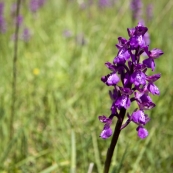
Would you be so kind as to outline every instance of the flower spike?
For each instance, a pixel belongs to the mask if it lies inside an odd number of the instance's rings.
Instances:
[[[113,63],[107,62],[105,64],[107,68],[112,72],[107,75],[102,77],[101,80],[108,86],[113,87],[113,91],[109,91],[109,94],[112,101],[111,109],[111,114],[108,118],[105,116],[99,116],[99,120],[104,123],[104,127],[100,135],[101,138],[106,139],[112,135],[112,131],[111,126],[113,117],[117,117],[119,121],[123,122],[124,116],[122,118],[121,112],[129,108],[133,102],[136,102],[138,106],[131,114],[127,111],[127,121],[119,129],[121,130],[128,126],[132,122],[137,124],[137,133],[138,137],[142,139],[146,138],[149,134],[145,127],[145,126],[149,121],[150,119],[146,113],[145,115],[145,110],[150,110],[156,106],[151,99],[150,95],[159,95],[160,93],[159,88],[154,83],[162,76],[159,74],[147,75],[147,70],[150,69],[153,71],[155,70],[155,60],[163,54],[162,50],[155,48],[149,51],[149,46],[146,42],[145,37],[148,33],[148,28],[141,23],[137,23],[139,24],[135,27],[130,29],[128,28],[127,30],[129,37],[128,39],[122,37],[118,37],[118,44],[116,44],[116,48],[118,49],[118,53],[113,60]],[[144,60],[140,59],[144,52],[145,53]]]

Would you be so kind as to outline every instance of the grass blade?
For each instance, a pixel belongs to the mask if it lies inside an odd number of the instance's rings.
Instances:
[[[71,136],[71,148],[72,146],[71,154],[71,173],[75,173],[76,171],[76,144],[75,137],[75,133],[72,129]]]
[[[95,159],[97,167],[98,173],[101,173],[102,171],[102,167],[100,158],[99,153],[98,145],[97,142],[97,138],[95,133],[96,132],[92,133],[92,138],[94,150]]]

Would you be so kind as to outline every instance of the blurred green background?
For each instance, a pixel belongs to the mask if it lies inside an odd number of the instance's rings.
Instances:
[[[75,173],[100,173],[102,172],[107,150],[112,138],[105,140],[98,138],[104,125],[97,120],[99,115],[109,115],[110,111],[111,101],[108,94],[109,88],[100,81],[100,77],[110,73],[103,63],[108,61],[112,62],[117,53],[115,45],[119,36],[128,38],[127,32],[127,28],[131,28],[137,25],[137,21],[132,20],[132,13],[130,9],[130,1],[126,0],[123,1],[117,0],[113,5],[100,7],[96,1],[88,5],[89,1],[75,0],[47,0],[43,6],[36,12],[31,12],[28,6],[29,0],[22,1],[20,14],[23,14],[23,21],[19,31],[19,41],[17,67],[17,82],[14,124],[14,135],[10,139],[10,121],[12,98],[12,80],[14,45],[14,39],[11,39],[15,29],[14,23],[10,14],[10,9],[13,1],[4,1],[5,6],[4,15],[7,22],[7,32],[0,34],[0,139],[0,172],[5,173],[64,173],[68,172]],[[172,114],[173,108],[173,80],[172,76],[173,72],[173,60],[172,56],[173,50],[172,46],[173,42],[173,0],[151,1],[147,0],[143,2],[142,13],[142,17],[146,25],[149,29],[150,39],[150,49],[157,48],[163,50],[164,54],[160,58],[156,60],[156,69],[154,73],[162,73],[161,79],[156,82],[162,95],[153,97],[153,99],[157,106],[152,110],[147,112],[151,120],[146,127],[149,132],[149,136],[144,140],[138,139],[136,131],[136,125],[132,123],[122,131],[112,160],[111,173],[152,173],[157,171],[157,173],[173,173],[173,118]],[[148,21],[147,16],[146,8],[148,4],[153,4],[153,18]],[[30,37],[28,41],[22,39],[22,32],[25,27],[29,27]],[[89,172],[89,167],[91,168],[94,163],[93,170]],[[111,127],[114,128],[116,119]]]

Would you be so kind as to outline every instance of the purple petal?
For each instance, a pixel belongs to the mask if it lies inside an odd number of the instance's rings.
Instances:
[[[140,92],[140,94],[135,93],[135,97],[137,100],[138,104],[140,108],[140,109],[144,110],[145,109],[151,109],[156,106],[155,105],[154,103],[153,103],[151,98],[149,98],[151,97],[146,94],[142,94],[142,96]]]
[[[150,120],[150,119],[146,113],[145,116],[145,124],[144,125],[148,123]]]
[[[126,39],[122,37],[118,37],[119,44],[122,46],[124,46],[127,42],[127,40]]]
[[[153,72],[155,68],[155,64],[153,59],[152,58],[148,58],[144,60],[143,63],[145,66],[152,69]]]
[[[134,65],[136,70],[140,70],[141,71],[147,67],[141,63],[139,63]],[[144,71],[143,70],[143,72],[144,72]]]
[[[123,48],[119,51],[119,52],[117,56],[118,57],[115,57],[113,62],[114,64],[119,63],[125,63],[126,60],[130,58],[130,55],[127,49]]]
[[[131,83],[130,81],[130,77],[129,73],[126,73],[124,77],[124,87],[128,87]]]
[[[112,130],[109,125],[105,125],[100,135],[101,138],[105,139],[109,138],[112,134]]]
[[[151,83],[149,83],[147,88],[148,88],[149,91],[154,95],[160,95],[160,92],[158,88],[155,84]]]
[[[117,99],[118,95],[118,93],[117,89],[114,88],[113,91],[109,91],[109,93],[110,97],[113,101]]]
[[[116,115],[115,114],[117,115],[118,113],[117,112],[117,108],[114,103],[113,103],[110,109],[112,114]]]
[[[100,116],[98,117],[100,121],[100,122],[105,123],[107,123],[110,119],[103,115],[104,116]]]
[[[138,123],[142,124],[145,124],[145,115],[143,111],[139,110],[135,112],[134,111],[131,117],[131,120],[135,123],[140,124]]]
[[[135,28],[127,28],[128,33],[129,37],[130,37],[134,36],[135,30]]]
[[[120,80],[117,74],[113,73],[115,74],[111,74],[108,78],[106,84],[110,86],[111,85],[116,85],[119,81]]]
[[[131,95],[133,92],[134,91],[129,88],[120,87],[120,89],[121,93],[127,95]]]
[[[158,80],[161,76],[161,74],[153,74],[155,75],[147,76],[146,79],[148,82],[154,82]]]
[[[119,43],[115,45],[117,46],[116,47],[120,50],[121,49],[125,46],[126,48],[127,40],[126,39],[122,37],[118,37],[118,39]]]
[[[120,80],[117,74],[113,73],[109,74],[107,76],[103,76],[101,79],[103,82],[109,86],[116,85],[119,81]]]
[[[139,44],[138,43],[137,37],[131,37],[130,40],[130,45],[131,49],[136,49],[137,48]]]
[[[148,131],[144,128],[140,126],[137,128],[138,134],[138,136],[142,139],[146,138],[148,135]]]
[[[163,51],[159,49],[155,48],[156,49],[152,49],[150,52],[150,57],[155,59],[159,57],[163,54]]]
[[[137,38],[139,46],[142,48],[146,46],[146,44],[143,36],[142,35]]]
[[[110,62],[106,62],[105,64],[109,70],[110,69],[112,71],[116,72],[116,68],[115,65],[111,64]]]
[[[150,36],[148,32],[147,31],[143,37],[146,44],[147,45],[151,44],[150,43]]]
[[[135,86],[144,85],[146,84],[146,78],[145,74],[141,71],[137,70],[139,71],[135,71],[131,76],[131,80],[130,78],[132,84],[133,82]]]
[[[145,53],[149,56],[148,57],[150,56],[149,46],[147,46],[143,48]]]
[[[135,35],[139,36],[143,36],[148,30],[148,28],[144,26],[140,23],[137,24],[139,25],[135,27]]]
[[[131,102],[130,101],[129,96],[125,95],[123,95],[117,99],[115,103],[112,103],[119,109],[123,108],[122,107],[126,109],[130,107]]]

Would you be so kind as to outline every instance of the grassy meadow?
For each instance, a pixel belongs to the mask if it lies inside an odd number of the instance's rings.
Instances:
[[[138,22],[132,20],[130,8],[130,1],[126,0],[122,1],[117,1],[114,6],[101,8],[96,3],[88,7],[80,6],[83,1],[69,0],[47,0],[44,6],[35,14],[29,12],[27,5],[27,1],[22,2],[21,9],[21,13],[24,18],[23,26],[19,29],[19,36],[24,25],[30,28],[31,36],[30,40],[26,42],[20,39],[18,43],[17,75],[15,109],[15,113],[13,127],[13,134],[10,138],[10,125],[11,117],[13,68],[14,42],[11,37],[14,32],[15,27],[11,21],[9,13],[12,0],[5,1],[5,15],[8,22],[6,33],[0,34],[0,125],[0,172],[7,173],[102,173],[107,150],[112,138],[105,140],[98,138],[104,125],[97,120],[99,115],[109,115],[110,111],[111,101],[108,94],[109,88],[101,82],[100,78],[109,72],[104,63],[108,61],[112,62],[117,53],[115,45],[119,36],[128,38],[127,29],[136,26]],[[163,50],[164,54],[160,58],[156,60],[156,69],[154,73],[161,73],[162,77],[156,83],[161,92],[160,96],[156,96],[152,97],[157,106],[152,110],[147,112],[151,120],[146,127],[149,132],[149,136],[144,140],[138,139],[136,131],[136,125],[132,123],[122,131],[114,154],[111,166],[111,173],[173,173],[173,74],[173,0],[150,1],[148,0],[143,4],[143,18],[147,27],[148,27],[151,41],[150,45],[150,49],[157,48]],[[146,18],[146,7],[148,3],[153,3],[153,17],[149,22]],[[116,119],[111,127],[115,125]],[[93,166],[92,171],[88,170]]]

